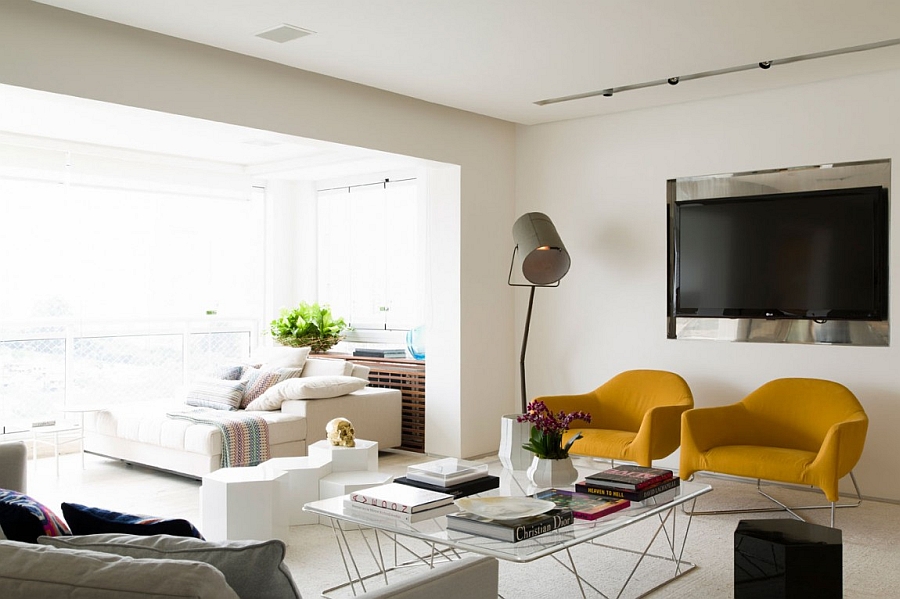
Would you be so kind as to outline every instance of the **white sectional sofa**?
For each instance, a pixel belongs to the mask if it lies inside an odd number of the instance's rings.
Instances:
[[[265,419],[268,426],[270,457],[306,456],[307,445],[326,438],[325,426],[332,418],[343,417],[353,422],[358,438],[379,442],[380,450],[401,445],[401,394],[398,390],[367,387],[333,396],[327,392],[332,380],[367,379],[368,368],[341,360],[322,358],[307,358],[305,354],[299,359],[294,348],[278,348],[283,356],[295,352],[289,360],[269,357],[260,364],[265,368],[294,367],[300,360],[302,372],[299,377],[271,388],[250,408],[261,402],[270,409],[251,411]],[[88,414],[85,418],[84,450],[88,452],[198,478],[222,466],[223,434],[217,426],[168,417],[169,413],[185,410],[184,397],[148,402],[140,402],[113,407]]]

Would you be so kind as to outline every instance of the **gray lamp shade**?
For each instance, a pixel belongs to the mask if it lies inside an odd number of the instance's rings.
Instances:
[[[554,225],[547,215],[537,212],[523,214],[513,225],[513,236],[522,259],[522,273],[529,282],[535,285],[547,285],[557,282],[568,272],[570,265],[570,257]]]

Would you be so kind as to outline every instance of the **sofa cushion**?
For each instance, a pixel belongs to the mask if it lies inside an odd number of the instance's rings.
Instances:
[[[182,519],[166,519],[148,516],[135,515],[98,508],[90,507],[74,503],[61,503],[63,515],[73,534],[84,535],[107,533],[119,533],[145,536],[163,534],[185,537],[203,538],[200,533],[189,521]]]
[[[232,380],[212,378],[200,378],[191,383],[186,394],[185,403],[191,406],[227,410],[237,410],[246,390],[246,382],[242,380]]]
[[[166,416],[167,411],[176,411],[183,408],[183,404],[149,401],[114,407],[86,417],[86,428],[89,433],[88,444],[92,444],[93,431],[105,437],[203,455],[218,456],[222,451],[222,434],[216,426],[195,424],[186,420],[173,419]],[[270,446],[302,441],[306,438],[307,426],[304,418],[297,414],[286,415],[276,411],[260,413],[268,422]]]
[[[309,358],[303,368],[302,377],[325,376],[346,376],[352,373],[354,364],[342,359],[320,358]]]
[[[48,508],[24,493],[12,490],[0,489],[0,538],[31,543],[35,543],[38,537],[45,535],[55,536],[71,534],[65,522]]]
[[[288,379],[278,383],[270,388],[259,397],[248,404],[245,409],[249,411],[272,411],[280,409],[283,402],[287,400],[332,398],[348,394],[363,388],[367,385],[367,381],[350,376],[314,376]]]
[[[58,542],[59,538],[42,537],[38,543],[73,549],[84,549],[132,557],[200,561],[211,565],[223,573],[228,583],[242,599],[296,599],[300,596],[289,571],[283,562],[286,551],[284,543],[278,540],[260,541],[232,541],[210,542],[196,539],[163,535],[144,537],[125,535],[104,534],[98,535],[66,537],[64,542]]]
[[[72,597],[97,599],[144,598],[237,599],[237,595],[228,585],[223,574],[211,565],[195,561],[140,559],[84,550],[73,550],[0,540],[0,597],[11,598]]]
[[[273,346],[275,347],[258,348],[252,354],[248,363],[255,364],[263,364],[267,369],[284,368],[303,368],[311,349],[310,347],[303,347]]]

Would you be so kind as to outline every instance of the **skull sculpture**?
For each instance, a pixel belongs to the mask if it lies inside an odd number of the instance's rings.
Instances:
[[[350,421],[344,418],[335,418],[328,422],[326,426],[326,435],[332,446],[351,447],[355,447],[355,431]]]

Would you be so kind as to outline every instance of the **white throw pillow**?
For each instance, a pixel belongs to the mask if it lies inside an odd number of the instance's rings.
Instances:
[[[367,381],[354,377],[340,375],[336,376],[318,376],[287,379],[272,386],[268,390],[244,408],[248,411],[271,411],[280,409],[283,402],[287,400],[302,399],[320,399],[338,397],[361,389],[366,386]]]

